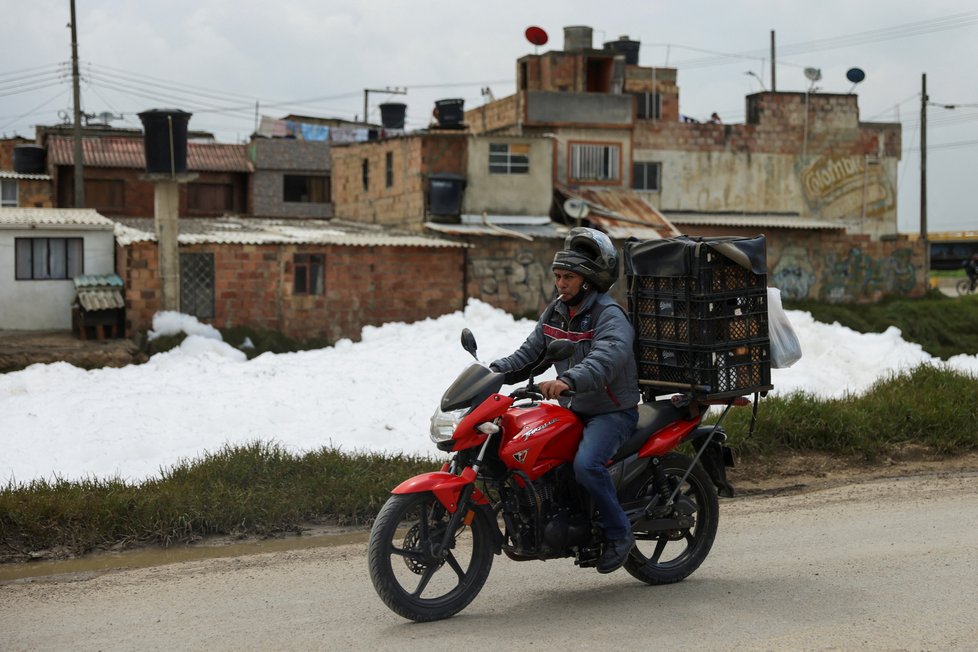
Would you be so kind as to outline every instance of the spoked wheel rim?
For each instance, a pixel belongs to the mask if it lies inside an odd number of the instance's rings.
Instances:
[[[485,520],[472,513],[456,528],[442,554],[442,545],[452,515],[430,493],[392,497],[379,515],[371,534],[369,560],[371,578],[379,595],[392,610],[412,620],[433,620],[450,616],[462,609],[472,600],[484,584],[492,561],[491,538]]]

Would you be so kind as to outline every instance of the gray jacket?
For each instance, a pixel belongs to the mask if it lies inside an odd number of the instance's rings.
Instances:
[[[532,371],[544,358],[547,344],[553,339],[569,339],[577,343],[572,357],[555,363],[559,379],[567,383],[575,392],[574,397],[560,397],[560,404],[586,417],[635,407],[640,399],[634,350],[634,331],[622,308],[606,293],[594,293],[585,298],[574,317],[570,320],[567,306],[557,299],[543,312],[534,329],[520,348],[511,355],[495,361],[490,365],[505,373],[507,384],[515,384],[527,379]]]

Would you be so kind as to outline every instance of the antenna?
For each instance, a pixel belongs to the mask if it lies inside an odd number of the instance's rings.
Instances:
[[[548,42],[549,38],[545,30],[537,26],[530,26],[525,31],[525,36],[528,41],[535,46],[534,51],[535,55],[537,52],[537,47],[544,45]]]
[[[821,70],[817,68],[811,67],[806,67],[804,70],[804,75],[811,83],[809,87],[808,92],[814,92],[815,88],[815,82],[816,82],[822,79]]]
[[[848,70],[846,74],[847,79],[853,84],[848,93],[851,94],[854,88],[865,79],[865,72],[861,69],[857,67],[853,67]]]

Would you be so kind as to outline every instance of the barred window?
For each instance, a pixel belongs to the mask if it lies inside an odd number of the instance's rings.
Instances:
[[[84,273],[83,252],[83,238],[15,238],[15,280],[71,279]]]
[[[604,145],[571,143],[571,153],[570,178],[575,181],[620,181],[620,147],[616,145]]]
[[[489,144],[489,172],[499,174],[527,174],[529,170],[529,144]]]

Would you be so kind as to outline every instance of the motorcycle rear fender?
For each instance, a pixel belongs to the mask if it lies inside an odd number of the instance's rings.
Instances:
[[[419,475],[404,481],[392,490],[392,494],[406,494],[428,492],[432,492],[439,501],[450,513],[454,513],[458,508],[458,500],[463,488],[474,481],[476,474],[474,470],[470,467],[464,470],[461,475],[456,475],[443,471],[431,472]],[[472,502],[478,505],[488,505],[488,501],[483,493],[479,489],[474,487],[471,497]]]

